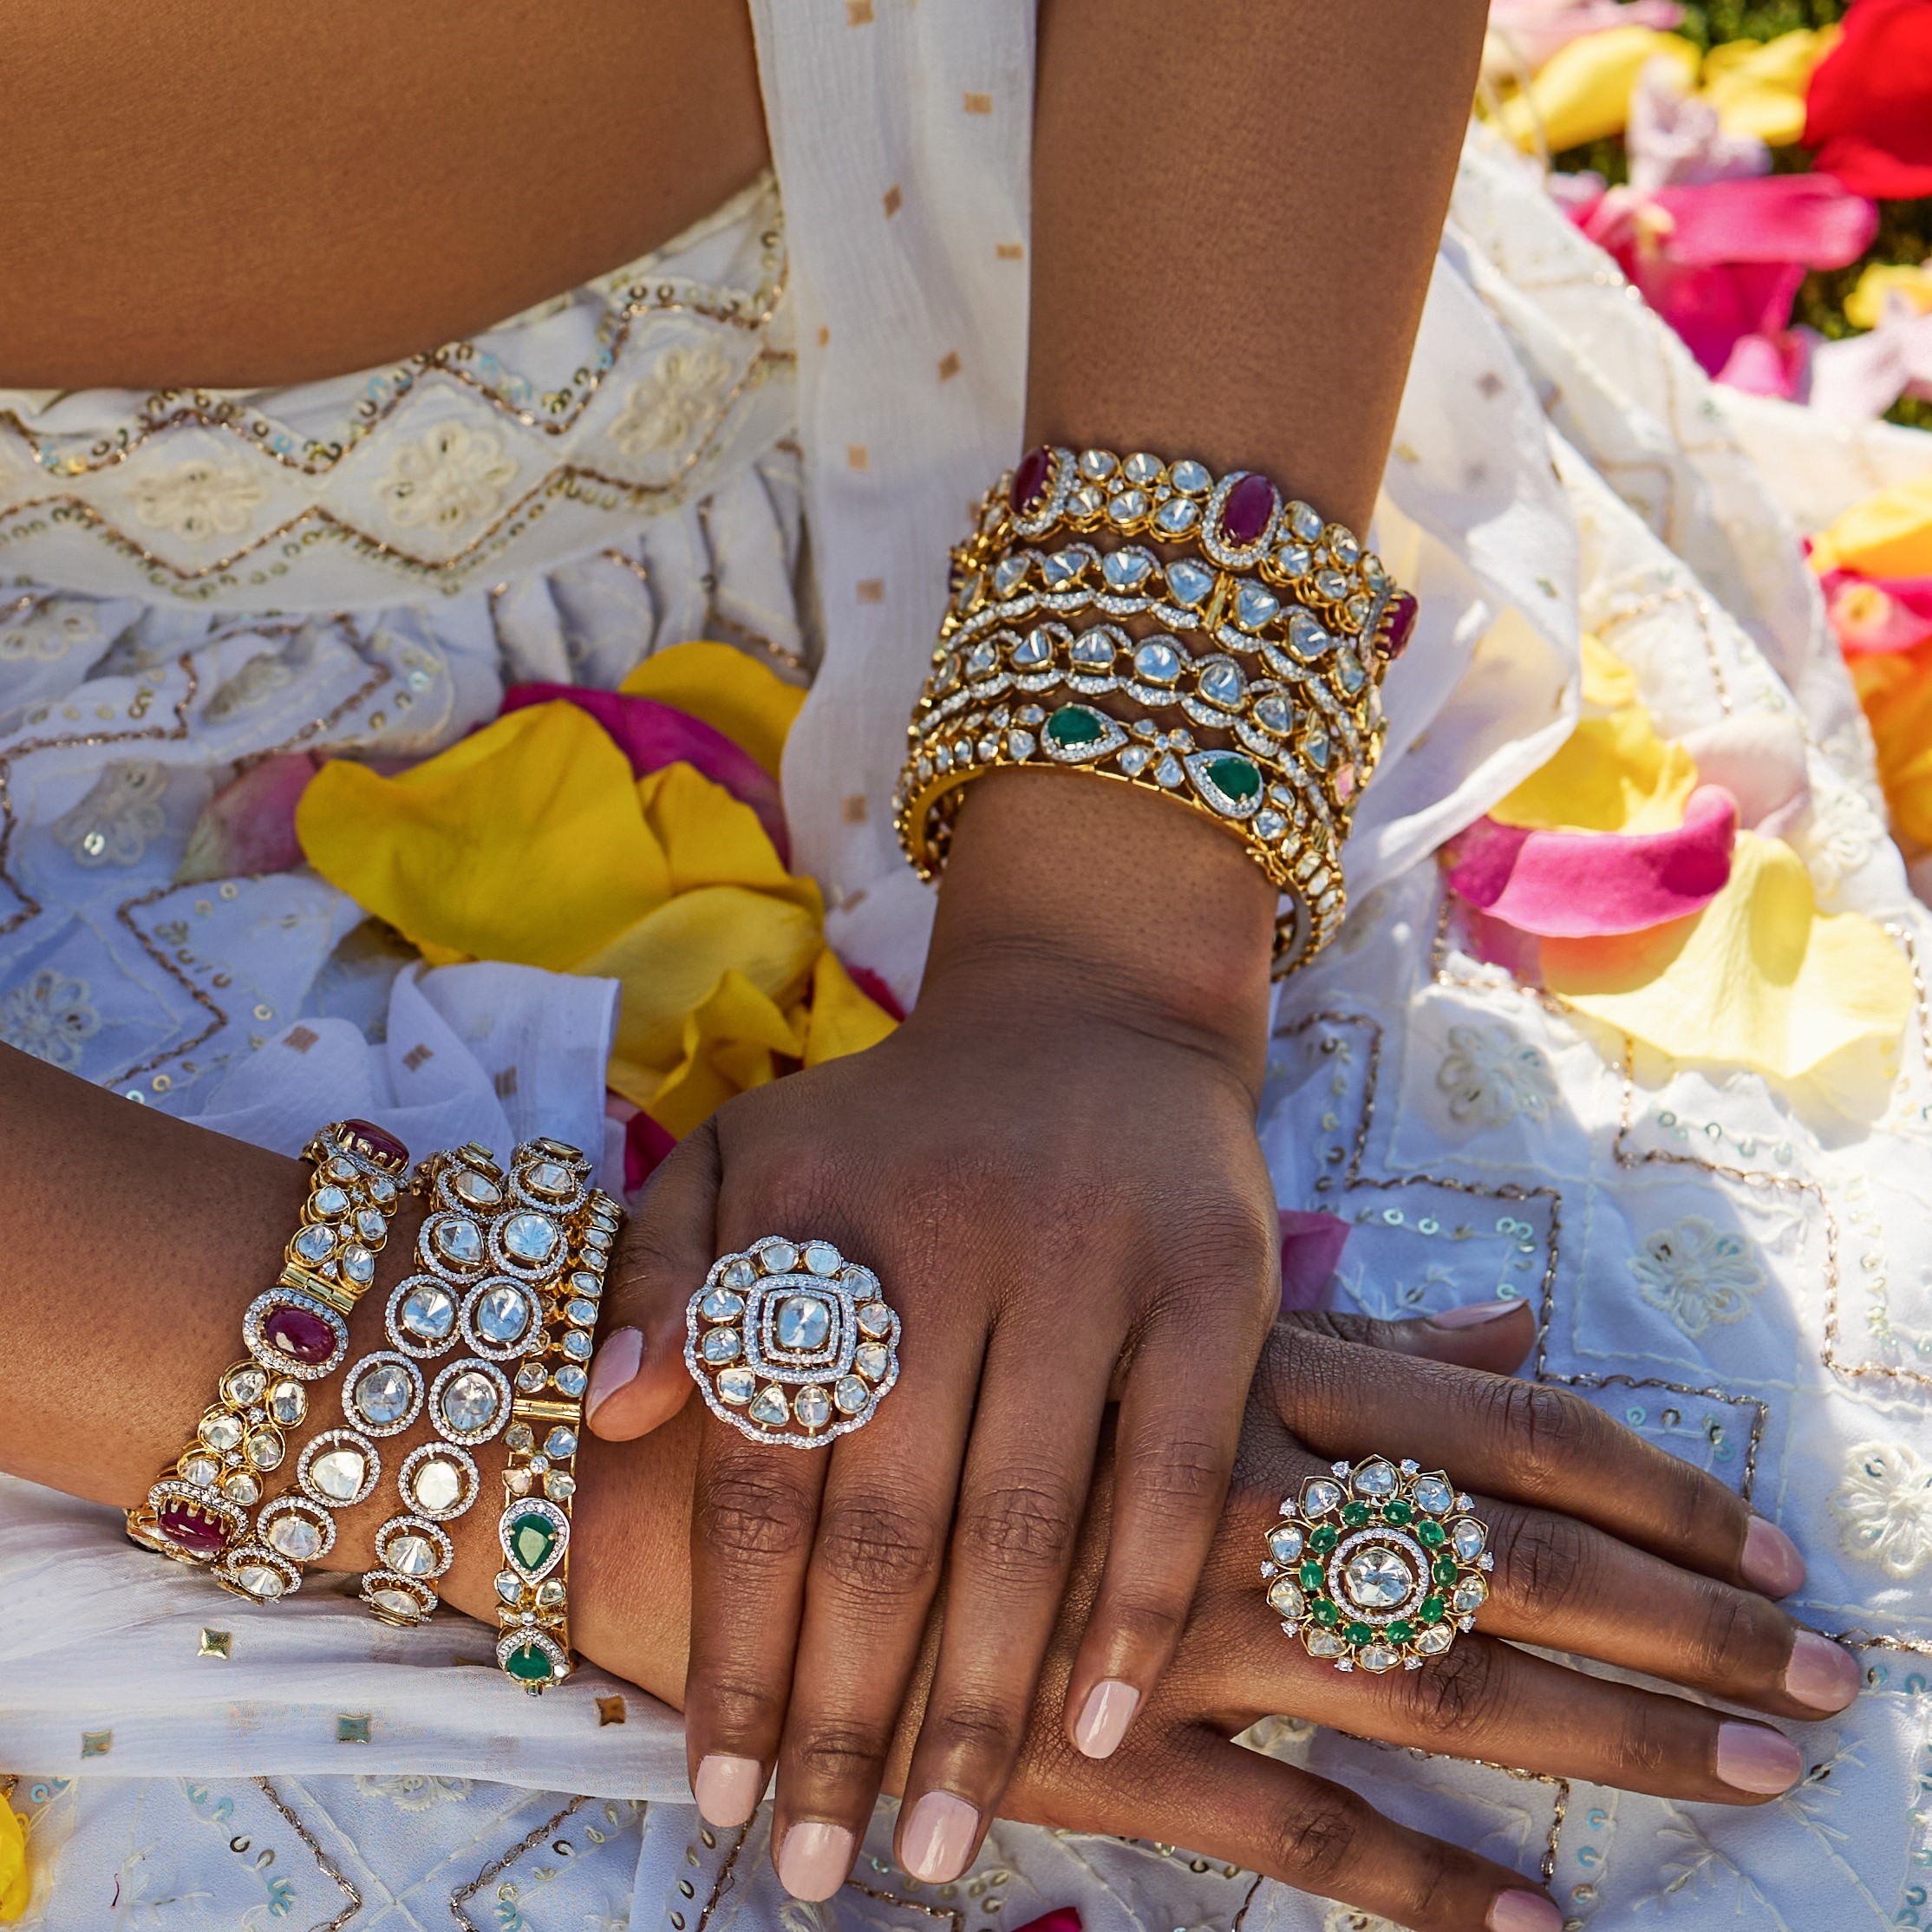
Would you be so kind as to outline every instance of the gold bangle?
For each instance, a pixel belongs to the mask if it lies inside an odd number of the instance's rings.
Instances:
[[[223,1586],[260,1602],[290,1595],[299,1586],[303,1563],[325,1552],[335,1533],[325,1510],[268,1506],[249,1537],[249,1513],[262,1496],[264,1477],[287,1459],[288,1432],[306,1420],[310,1400],[304,1383],[329,1375],[348,1354],[347,1317],[374,1278],[374,1256],[382,1247],[408,1164],[406,1148],[366,1121],[349,1120],[323,1128],[304,1151],[313,1167],[301,1224],[288,1243],[277,1286],[251,1302],[242,1322],[248,1359],[232,1364],[219,1380],[217,1401],[202,1416],[194,1438],[125,1521],[132,1540],[176,1560],[209,1567]]]
[[[545,1321],[541,1336],[518,1369],[497,1534],[506,1564],[496,1578],[499,1635],[496,1654],[504,1674],[536,1694],[565,1680],[572,1669],[568,1618],[568,1580],[572,1508],[586,1375],[610,1251],[621,1225],[623,1211],[613,1198],[588,1185],[589,1159],[560,1142],[540,1140],[519,1148],[511,1165],[512,1187],[537,1165],[568,1167],[579,1179],[580,1193],[570,1211],[568,1263],[546,1291]],[[538,1191],[523,1185],[525,1198]]]

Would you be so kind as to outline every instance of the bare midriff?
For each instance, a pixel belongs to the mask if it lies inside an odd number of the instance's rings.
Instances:
[[[0,65],[9,95],[0,118],[0,388],[260,387],[310,380],[375,366],[461,337],[648,252],[726,200],[765,164],[767,147],[745,0],[344,0],[315,10],[180,0],[132,9],[114,0],[12,0],[0,16]]]

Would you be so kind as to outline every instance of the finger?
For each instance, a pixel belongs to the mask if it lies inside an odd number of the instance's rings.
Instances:
[[[1020,1749],[1083,1517],[1117,1341],[1091,1324],[1066,1325],[1056,1352],[1039,1348],[1014,1324],[997,1330],[989,1348],[950,1547],[945,1621],[926,1708],[906,1778],[899,1841],[901,1860],[919,1877],[943,1883],[965,1869],[1004,1791]]]
[[[1202,1735],[1191,1749],[1134,1779],[1130,1816],[1107,1821],[1123,1833],[1186,1846],[1199,1856],[1227,1862],[1420,1932],[1560,1932],[1561,1915],[1531,1880],[1491,1861],[1393,1822],[1353,1791],[1211,1735]]]
[[[1414,1669],[1380,1677],[1296,1668],[1293,1708],[1315,1721],[1405,1746],[1686,1801],[1752,1805],[1788,1790],[1804,1772],[1798,1748],[1779,1730],[1674,1696],[1599,1678],[1531,1654],[1479,1632],[1459,1635],[1450,1650]],[[1270,1688],[1270,1701],[1280,1701],[1279,1681]]]
[[[1395,1455],[1446,1470],[1459,1485],[1572,1515],[1672,1561],[1771,1595],[1785,1595],[1803,1579],[1802,1563],[1789,1541],[1715,1478],[1646,1442],[1570,1390],[1363,1348],[1309,1334],[1275,1366],[1271,1391],[1285,1423],[1299,1439],[1328,1456]]]
[[[1766,1597],[1663,1561],[1571,1518],[1478,1499],[1476,1513],[1490,1525],[1490,1599],[1481,1614],[1484,1630],[1640,1671],[1781,1716],[1807,1720],[1843,1709],[1853,1700],[1861,1685],[1860,1668],[1850,1654],[1819,1634],[1804,1628]]]
[[[899,1383],[864,1428],[832,1446],[807,1576],[793,1694],[780,1750],[773,1839],[780,1878],[793,1896],[813,1901],[829,1896],[843,1883],[870,1820],[942,1573],[984,1340],[980,1328],[947,1330],[908,1308]]]
[[[1535,1343],[1535,1319],[1527,1302],[1491,1300],[1444,1310],[1432,1316],[1392,1322],[1359,1315],[1309,1310],[1293,1312],[1280,1318],[1284,1326],[1396,1354],[1413,1355],[1504,1375],[1518,1369]]]
[[[604,1302],[605,1335],[593,1359],[585,1391],[584,1420],[593,1433],[610,1440],[629,1440],[659,1426],[682,1408],[695,1387],[683,1361],[686,1307],[716,1256],[715,1226],[721,1165],[715,1128],[708,1119],[682,1139],[657,1170],[630,1220],[614,1263]]]
[[[1224,1504],[1260,1334],[1237,1321],[1199,1318],[1198,1309],[1235,1310],[1244,1302],[1240,1289],[1202,1283],[1195,1309],[1184,1318],[1177,1308],[1139,1350],[1132,1364],[1116,1424],[1112,1526],[1102,1576],[1068,1687],[1064,1720],[1068,1737],[1084,1754],[1103,1759],[1117,1749],[1131,1720],[1172,1659],[1187,1618]]]
[[[688,1758],[698,1810],[712,1825],[728,1829],[747,1822],[759,1804],[784,1729],[806,1576],[827,1458],[821,1453],[754,1442],[708,1414],[701,1426],[692,1524],[692,1608],[685,1707]]]

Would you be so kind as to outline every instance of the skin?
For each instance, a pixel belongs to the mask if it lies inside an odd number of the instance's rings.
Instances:
[[[1017,1819],[1182,1844],[1432,1932],[1485,1926],[1499,1896],[1534,1896],[1518,1874],[1388,1821],[1349,1792],[1229,1746],[1258,1716],[1280,1712],[1403,1745],[1702,1802],[1762,1803],[1720,1775],[1720,1731],[1774,1740],[1774,1730],[1654,1688],[1591,1676],[1517,1649],[1512,1639],[1664,1679],[1719,1702],[1800,1720],[1848,1702],[1858,1682],[1850,1657],[1829,1697],[1796,1697],[1785,1682],[1796,1645],[1820,1643],[1749,1583],[1746,1508],[1718,1481],[1643,1442],[1570,1393],[1509,1379],[1532,1338],[1527,1309],[1471,1328],[1309,1317],[1270,1327],[1244,1405],[1230,1489],[1173,1660],[1116,1753],[1096,1761],[1068,1741],[1061,1714],[1106,1565],[1119,1491],[1117,1431],[1105,1430],[1096,1480],[1074,1524],[1067,1575],[1002,1811]],[[306,1186],[302,1165],[152,1113],[3,1048],[0,1051],[0,1467],[91,1499],[126,1506],[176,1452],[236,1346],[240,1311],[275,1270]],[[1380,1681],[1338,1674],[1283,1636],[1263,1600],[1257,1567],[1281,1498],[1332,1459],[1376,1451],[1452,1468],[1472,1488],[1498,1561],[1478,1630],[1423,1671]],[[588,1439],[579,1459],[571,1570],[573,1636],[583,1655],[676,1705],[685,1686],[691,1614],[689,1538],[705,1432],[695,1404],[656,1432],[622,1445]],[[493,1572],[499,1443],[479,1449],[486,1501],[450,1526],[458,1560],[439,1587],[452,1607],[487,1617]],[[938,1676],[944,1617],[934,1611],[916,1645],[908,1698],[885,1741],[885,1785],[904,1791]],[[420,1204],[406,1201],[351,1324],[353,1355],[384,1346],[380,1317],[389,1288],[408,1273]],[[361,1570],[394,1496],[388,1487],[342,1516],[331,1567]],[[770,1491],[738,1495],[741,1524],[766,1542],[800,1535],[797,1520],[767,1511]],[[612,1293],[651,1266],[648,1217],[628,1225],[613,1263]],[[56,1332],[42,1317],[51,1297],[89,1309],[89,1320]],[[421,1424],[381,1445],[389,1470],[427,1435]],[[290,1448],[336,1420],[325,1396]],[[103,1213],[102,1202],[128,1200],[128,1175],[140,1176],[138,1212]],[[876,1583],[867,1551],[856,1551],[855,1589]]]
[[[1490,1492],[1509,1550],[1486,1628],[1644,1670],[1783,1716],[1809,1713],[1781,1687],[1794,1628],[1745,1583],[1743,1508],[1565,1396],[1483,1380],[1409,1387],[1396,1353],[1276,1326],[1274,1200],[1252,1130],[1265,1035],[1270,890],[1220,831],[1126,790],[1022,773],[982,782],[963,814],[918,1011],[880,1048],[742,1097],[682,1145],[639,1210],[613,1289],[607,1351],[631,1328],[646,1344],[630,1381],[604,1374],[579,1506],[578,1637],[586,1654],[687,1707],[694,1760],[745,1760],[754,1788],[775,1768],[779,1871],[803,1896],[826,1896],[881,1786],[955,1799],[973,1820],[958,1863],[997,1811],[1185,1843],[1427,1928],[1483,1924],[1509,1874],[1384,1823],[1347,1795],[1226,1747],[1250,1716],[1286,1709],[1370,1734],[1694,1798],[1750,1802],[1716,1777],[1718,1714],[1628,1686],[1599,1686],[1483,1636],[1392,1686],[1343,1680],[1283,1642],[1255,1587],[1261,1520],[1314,1458],[1354,1452],[1355,1417],[1387,1418],[1373,1448],[1415,1453]],[[22,98],[87,97],[101,108],[64,142],[18,142],[0,247],[23,271],[0,290],[0,383],[36,387],[287,382],[373,363],[462,334],[650,247],[754,173],[765,152],[747,33],[736,0],[659,0],[650,8],[382,10],[356,0],[314,21],[240,18],[185,0],[132,17],[84,0],[10,0],[9,50]],[[1265,469],[1330,517],[1365,525],[1393,423],[1480,49],[1478,0],[1380,0],[1374,9],[1213,4],[1189,14],[1185,63],[1149,59],[1176,31],[1165,0],[1047,0],[1041,15],[1029,434]],[[179,1447],[294,1218],[303,1182],[294,1165],[200,1136],[10,1054],[0,1061],[0,1463],[81,1495],[129,1502]],[[683,1303],[715,1253],[779,1227],[826,1237],[878,1269],[904,1322],[902,1383],[871,1426],[819,1457],[757,1452],[693,1404],[675,1354]],[[50,1291],[81,1297],[95,1315],[57,1400],[38,1316]],[[447,1601],[486,1611],[493,1570],[486,1522],[465,1521]],[[1123,1686],[1135,1720],[1105,1760],[1080,1720],[1098,1686]],[[1501,1369],[1528,1339],[1380,1335]],[[281,78],[292,69],[354,116],[290,115]],[[344,1523],[340,1560],[362,1567],[375,1505]],[[358,1348],[377,1348],[378,1291],[359,1318]],[[1093,166],[1097,126],[1133,129]],[[206,86],[206,48],[219,42],[230,87]],[[1631,1591],[1662,1609],[1633,1631]],[[1115,245],[1127,210],[1145,245]]]

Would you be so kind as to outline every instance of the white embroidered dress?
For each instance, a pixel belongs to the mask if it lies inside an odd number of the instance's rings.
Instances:
[[[0,1038],[130,1094],[284,1147],[330,1113],[377,1110],[417,1145],[597,1128],[610,989],[508,968],[404,972],[311,876],[171,884],[199,806],[239,760],[284,747],[421,752],[491,715],[509,678],[614,682],[656,643],[722,635],[817,676],[785,773],[796,853],[827,885],[837,943],[910,987],[929,906],[892,847],[885,805],[961,510],[1016,453],[1023,382],[1030,8],[762,0],[754,7],[783,206],[757,190],[645,264],[403,368],[268,395],[0,397]],[[1471,142],[1378,513],[1378,545],[1423,600],[1421,634],[1388,682],[1391,745],[1348,853],[1354,912],[1336,948],[1285,990],[1262,1127],[1281,1202],[1349,1218],[1340,1305],[1404,1315],[1502,1293],[1538,1309],[1534,1374],[1566,1383],[1737,1487],[1796,1537],[1811,1568],[1797,1614],[1858,1644],[1869,1688],[1842,1717],[1799,1731],[1811,1774],[1762,1811],[1689,1806],[1394,1753],[1276,1720],[1255,1740],[1356,1785],[1393,1812],[1549,1879],[1576,1927],[1871,1929],[1926,1923],[1932,1843],[1921,1782],[1932,1763],[1932,1241],[1921,1205],[1932,1146],[1932,1074],[1922,1002],[1899,1052],[1861,1087],[1627,1059],[1618,1037],[1465,957],[1443,920],[1433,849],[1550,755],[1575,718],[1581,627],[1630,662],[1662,730],[1770,733],[1804,773],[1788,832],[1824,906],[1879,917],[1923,961],[1932,934],[1883,828],[1866,740],[1793,534],[1877,485],[1932,467],[1926,438],[1825,434],[1799,411],[1720,396],[1513,160]],[[922,1889],[892,1866],[884,1806],[851,1887],[824,1908],[786,1903],[769,1870],[764,1814],[742,1835],[700,1827],[674,1718],[590,1669],[536,1701],[481,1667],[489,1635],[458,1616],[390,1633],[324,1588],[256,1610],[127,1547],[111,1513],[0,1483],[0,1759],[32,1824],[32,1926],[533,1929],[996,1928],[1077,1903],[1088,1927],[1374,1932],[1360,1916],[1173,1850],[1001,1825],[958,1886]]]

